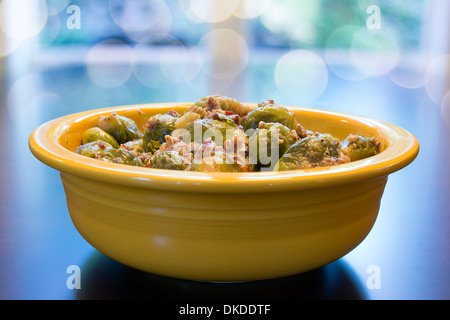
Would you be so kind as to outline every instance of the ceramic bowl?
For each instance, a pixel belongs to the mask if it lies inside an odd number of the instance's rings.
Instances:
[[[41,125],[30,135],[29,144],[32,153],[43,163],[59,171],[66,195],[68,210],[75,227],[88,243],[105,255],[128,266],[159,275],[199,281],[251,281],[282,277],[305,272],[325,265],[341,258],[363,241],[375,223],[388,175],[400,170],[413,161],[420,149],[415,136],[398,126],[358,116],[309,108],[289,107],[295,113],[298,120],[305,128],[321,132],[328,132],[343,140],[350,133],[377,137],[381,143],[382,153],[366,159],[332,167],[278,172],[230,173],[210,173],[177,171],[120,165],[87,158],[73,152],[80,144],[82,132],[95,124],[97,117],[114,112],[132,118],[142,128],[149,116],[174,109],[179,112],[186,110],[190,103],[163,103],[106,108],[64,116]]]

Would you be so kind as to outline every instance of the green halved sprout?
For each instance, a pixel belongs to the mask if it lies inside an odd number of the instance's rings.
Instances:
[[[80,146],[74,152],[87,157],[109,162],[128,165],[135,166],[144,166],[143,162],[138,158],[134,156],[131,152],[122,148],[117,149],[113,147],[108,143],[99,140],[87,143]]]
[[[288,149],[291,145],[297,141],[298,137],[295,130],[291,130],[285,126],[279,123],[262,123],[261,121],[260,125],[251,136],[249,140],[249,155],[251,163],[254,163],[261,167],[268,167],[274,165],[279,159]]]
[[[149,161],[150,165],[148,166],[151,168],[163,169],[178,170],[185,170],[188,164],[185,158],[176,151],[165,151],[163,152],[158,152],[151,157]]]
[[[97,126],[101,129],[115,138],[119,144],[121,144],[134,139],[138,139],[142,138],[142,133],[136,124],[133,120],[115,113],[105,116],[99,117]]]
[[[129,151],[131,151],[137,153],[145,153],[143,146],[143,139],[135,139],[125,143],[120,146],[121,147]]]
[[[215,120],[210,118],[206,118],[197,120],[191,123],[186,129],[189,133],[191,140],[201,144],[201,143],[210,138],[215,142],[222,146],[225,140],[230,140],[236,133],[244,139],[247,139],[246,135],[242,131],[238,129],[236,125],[233,125],[225,121]]]
[[[171,115],[167,114],[158,114],[149,118],[146,124],[143,137],[143,147],[145,152],[155,152],[165,141],[165,136],[170,134],[176,129],[175,124],[177,118]]]
[[[113,147],[115,148],[119,148],[119,144],[115,138],[114,137],[103,130],[97,127],[93,127],[88,129],[83,133],[82,140],[82,144],[87,144],[85,143],[93,142],[99,140],[103,141],[109,144]]]
[[[242,123],[244,131],[258,128],[260,122],[271,123],[279,123],[285,126],[290,129],[296,129],[297,125],[297,122],[293,113],[287,110],[285,107],[277,105],[273,103],[260,103],[257,108],[253,109],[243,120]]]
[[[222,95],[211,95],[202,98],[195,102],[193,106],[202,108],[211,111],[219,109],[226,111],[230,111],[241,116],[245,115],[250,111],[249,107],[243,104],[232,98],[227,97]]]
[[[314,135],[310,135],[293,144],[283,155],[280,159],[277,166],[279,171],[293,170],[318,167],[323,166],[348,162],[347,159],[343,158],[340,148],[340,140],[328,134],[318,134]]]
[[[377,154],[380,152],[380,143],[375,138],[371,137],[369,138],[358,135],[350,134],[346,139],[341,142],[341,146],[343,153],[349,157],[351,161],[355,161],[367,158]]]

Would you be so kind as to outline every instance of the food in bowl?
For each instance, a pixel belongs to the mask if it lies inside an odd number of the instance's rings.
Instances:
[[[256,172],[264,170],[285,171],[337,165],[367,158],[380,153],[380,143],[376,138],[350,134],[342,141],[328,133],[322,133],[306,129],[286,107],[275,104],[273,100],[264,101],[252,108],[234,99],[220,95],[204,97],[192,104],[183,114],[173,110],[151,116],[145,123],[143,133],[133,120],[115,113],[99,117],[95,125],[84,132],[81,145],[76,149],[75,153],[107,162],[161,169],[208,172]]]
[[[246,172],[221,172],[154,169],[136,165],[127,165],[80,156],[74,152],[81,144],[86,130],[96,127],[99,118],[113,113],[132,119],[139,128],[144,128],[151,116],[170,113],[172,109],[183,116],[194,102],[168,102],[103,108],[68,115],[50,121],[36,128],[30,136],[29,143],[32,153],[45,164],[59,171],[66,197],[68,211],[75,227],[85,240],[101,253],[125,265],[154,274],[199,281],[255,281],[298,274],[323,266],[344,256],[364,240],[375,223],[388,176],[411,163],[419,151],[417,139],[405,129],[382,121],[338,112],[293,106],[285,106],[304,127],[316,132],[327,133],[343,141],[352,134],[379,141],[380,154],[338,165],[297,170]],[[246,109],[230,102],[226,107],[238,114],[244,114]],[[140,150],[140,145],[131,139],[128,147]],[[247,108],[256,109],[258,105],[249,103]],[[165,162],[164,155],[158,161]],[[117,159],[121,154],[113,154]]]

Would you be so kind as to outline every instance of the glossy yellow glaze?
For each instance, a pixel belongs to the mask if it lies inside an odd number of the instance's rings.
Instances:
[[[80,234],[94,247],[109,257],[132,267],[157,274],[200,281],[251,281],[285,276],[303,272],[319,267],[338,259],[353,249],[367,236],[375,221],[388,175],[408,165],[417,155],[419,148],[417,141],[410,133],[394,125],[350,115],[306,108],[291,108],[305,128],[333,134],[342,139],[351,133],[374,136],[381,141],[383,150],[379,155],[353,163],[327,168],[281,172],[231,173],[206,173],[162,170],[127,166],[102,162],[77,155],[73,151],[80,143],[81,134],[87,128],[94,125],[98,116],[114,112],[133,118],[141,128],[150,115],[174,109],[182,112],[189,104],[173,103],[120,107],[96,110],[67,116],[49,122],[36,129],[30,137],[30,149],[39,160],[60,171],[72,220]]]

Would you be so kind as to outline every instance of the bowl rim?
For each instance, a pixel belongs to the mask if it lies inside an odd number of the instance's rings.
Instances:
[[[142,188],[156,188],[170,191],[205,192],[229,192],[227,193],[278,191],[289,189],[308,189],[350,183],[383,177],[401,169],[410,164],[415,158],[419,151],[419,142],[409,131],[390,123],[352,114],[321,109],[285,105],[288,109],[319,114],[323,116],[345,118],[377,128],[387,135],[391,143],[389,147],[379,154],[363,160],[325,168],[317,168],[304,170],[251,172],[232,173],[230,172],[220,173],[190,172],[183,171],[136,167],[104,162],[82,156],[68,150],[58,143],[59,136],[67,127],[69,123],[74,123],[98,114],[109,112],[139,109],[162,109],[170,107],[179,108],[190,106],[193,102],[166,102],[128,105],[96,109],[71,114],[51,120],[37,127],[31,134],[28,141],[30,150],[38,160],[64,174],[69,174],[110,183]],[[250,106],[256,103],[245,103]]]

